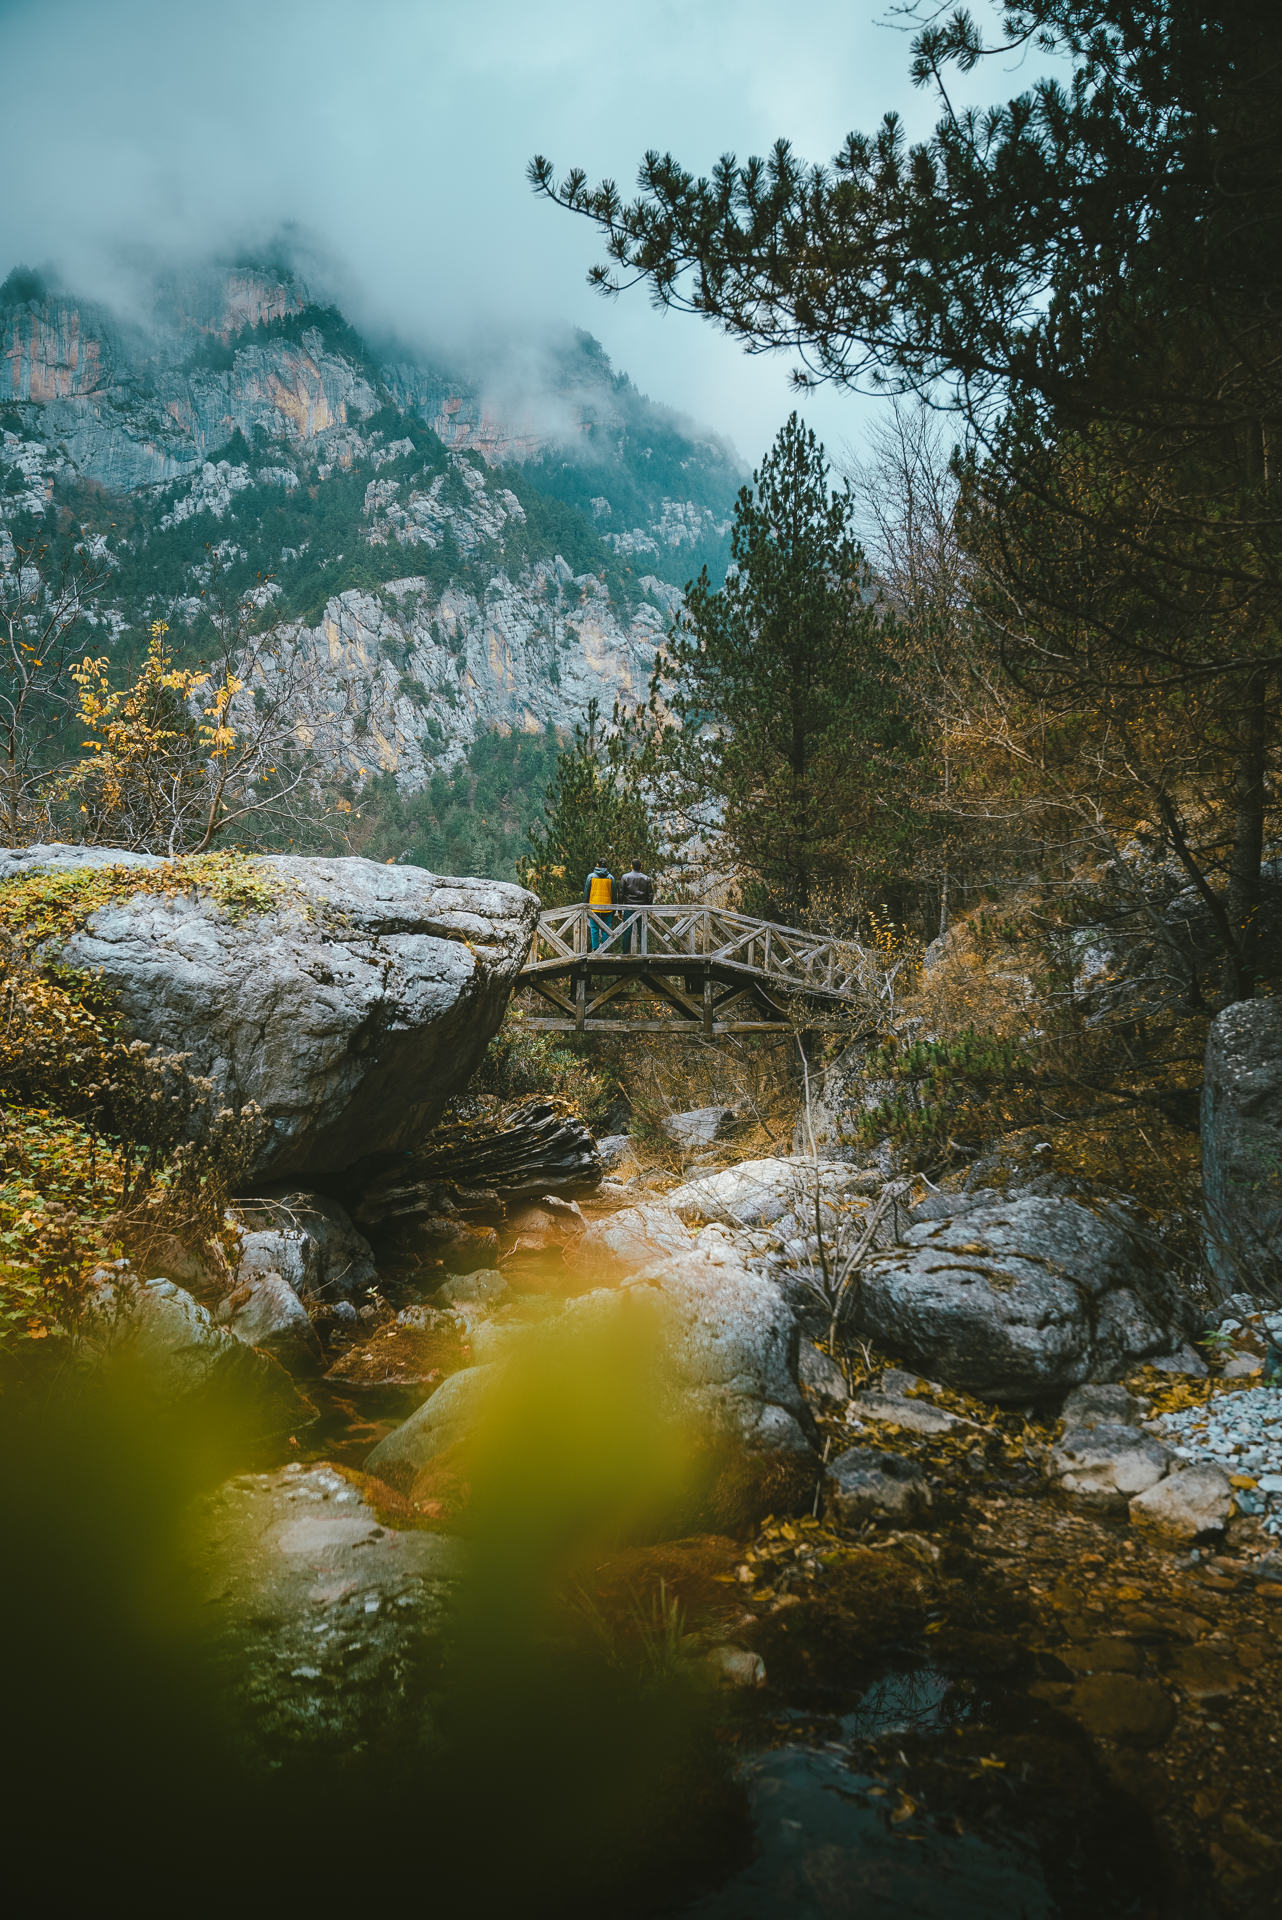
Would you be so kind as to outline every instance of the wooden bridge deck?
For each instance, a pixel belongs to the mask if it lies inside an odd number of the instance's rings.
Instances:
[[[612,909],[597,949],[591,950],[589,908],[577,905],[543,911],[518,987],[532,990],[552,1011],[527,1017],[528,1026],[558,1031],[641,1033],[686,1029],[714,1034],[848,1027],[862,995],[855,949],[824,937],[699,904]],[[663,1018],[643,1018],[639,1004],[646,998],[662,1003]]]

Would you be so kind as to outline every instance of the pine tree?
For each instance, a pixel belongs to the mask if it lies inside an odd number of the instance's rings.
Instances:
[[[561,750],[547,791],[543,821],[529,830],[531,854],[518,864],[519,878],[551,907],[580,901],[587,873],[603,860],[617,876],[636,859],[651,873],[663,867],[666,856],[666,839],[642,790],[640,765],[617,730],[608,736],[601,725],[598,701],[590,701],[585,724],[576,728],[572,741]]]
[[[758,883],[767,910],[787,918],[804,918],[822,893],[859,881],[875,890],[883,885],[907,826],[903,810],[889,800],[914,743],[897,705],[887,649],[889,636],[863,553],[850,528],[854,506],[849,490],[830,491],[824,450],[794,413],[735,505],[731,568],[723,588],[714,592],[706,570],[687,592],[687,606],[656,666],[651,705],[677,722],[659,734],[659,758],[677,784],[718,804],[724,836],[740,870]]]

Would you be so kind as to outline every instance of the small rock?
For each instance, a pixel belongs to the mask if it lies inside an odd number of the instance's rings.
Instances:
[[[933,1502],[928,1482],[914,1462],[902,1456],[859,1445],[844,1451],[830,1463],[825,1491],[829,1511],[836,1520],[849,1525],[880,1517],[912,1522],[920,1518]]]
[[[1110,1425],[1136,1425],[1147,1404],[1134,1397],[1125,1387],[1116,1384],[1090,1383],[1072,1390],[1065,1399],[1061,1416],[1067,1429],[1087,1429],[1106,1423]]]
[[[1098,1672],[1078,1682],[1067,1704],[1070,1711],[1090,1736],[1141,1748],[1154,1747],[1167,1737],[1175,1723],[1176,1709],[1158,1682],[1125,1672]]]
[[[1212,1647],[1194,1646],[1177,1650],[1172,1675],[1183,1691],[1200,1705],[1222,1704],[1241,1686],[1243,1676],[1227,1653]]]
[[[632,1157],[634,1152],[632,1140],[628,1134],[615,1134],[601,1137],[596,1141],[597,1150],[603,1171],[607,1173],[613,1173]]]
[[[710,1106],[681,1113],[664,1116],[660,1123],[663,1132],[675,1144],[687,1150],[711,1145],[715,1142],[730,1137],[737,1129],[739,1118],[734,1109],[722,1106]]]
[[[719,1685],[740,1688],[760,1688],[766,1684],[766,1670],[764,1661],[759,1654],[737,1646],[725,1644],[712,1647],[705,1657],[705,1664]]]
[[[1121,1509],[1132,1497],[1156,1485],[1167,1472],[1172,1458],[1167,1448],[1150,1435],[1135,1427],[1102,1422],[1094,1426],[1067,1430],[1052,1454],[1051,1471],[1059,1477],[1062,1490],[1086,1504]]]
[[[1211,1465],[1197,1465],[1169,1475],[1129,1500],[1130,1522],[1141,1530],[1192,1541],[1203,1532],[1222,1532],[1232,1514],[1233,1491],[1228,1476],[1220,1469]]]
[[[1173,1353],[1162,1355],[1145,1363],[1152,1369],[1159,1372],[1197,1377],[1206,1377],[1209,1370],[1205,1362],[1192,1346],[1186,1343]]]
[[[804,1339],[800,1347],[798,1366],[798,1380],[808,1400],[826,1412],[837,1412],[848,1404],[850,1396],[844,1373],[836,1360]]]
[[[867,1391],[855,1397],[850,1403],[847,1417],[900,1427],[905,1430],[925,1435],[947,1435],[965,1431],[980,1432],[975,1423],[960,1418],[924,1399]]]
[[[1221,1377],[1227,1379],[1248,1378],[1263,1374],[1264,1361],[1261,1357],[1250,1352],[1240,1351],[1230,1356],[1223,1367]]]
[[[411,1483],[417,1473],[441,1452],[463,1437],[482,1415],[485,1401],[500,1377],[501,1369],[497,1364],[470,1367],[449,1377],[417,1411],[380,1441],[364,1460],[364,1470],[401,1489]]]
[[[242,1342],[270,1353],[293,1374],[319,1370],[322,1360],[320,1342],[312,1322],[292,1286],[277,1272],[252,1271],[220,1302],[214,1319]]]
[[[453,1277],[436,1290],[435,1300],[445,1305],[496,1306],[509,1294],[508,1282],[498,1269],[488,1268]]]

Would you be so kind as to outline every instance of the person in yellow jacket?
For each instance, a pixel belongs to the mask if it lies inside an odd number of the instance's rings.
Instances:
[[[614,877],[609,867],[600,862],[586,877],[583,900],[592,910],[589,915],[589,924],[591,948],[595,951],[609,934],[613,923],[612,909],[614,900]]]

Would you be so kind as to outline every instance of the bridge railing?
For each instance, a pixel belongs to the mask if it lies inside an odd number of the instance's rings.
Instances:
[[[564,971],[583,959],[649,958],[657,963],[687,958],[779,981],[797,989],[847,995],[858,993],[863,982],[858,949],[826,937],[705,905],[659,905],[594,909],[580,904],[543,911],[524,972],[531,974]],[[591,945],[594,919],[599,943]]]

